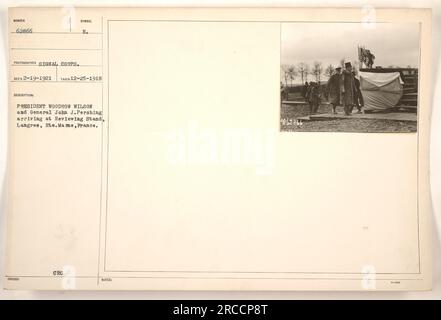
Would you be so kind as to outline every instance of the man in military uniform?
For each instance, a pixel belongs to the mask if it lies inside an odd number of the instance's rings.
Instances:
[[[345,115],[350,116],[354,105],[356,92],[354,76],[352,73],[352,66],[350,62],[345,62],[345,70],[343,70],[340,80],[340,86],[341,100],[344,110]]]
[[[281,95],[281,100],[282,102],[286,100],[288,100],[288,88],[281,82],[280,81]]]
[[[305,100],[306,102],[307,100],[307,95],[309,87],[309,85],[307,81],[306,81],[303,87],[302,88],[302,96]]]
[[[341,104],[340,103],[340,87],[341,67],[336,67],[338,68],[335,68],[336,73],[332,75],[329,79],[327,83],[326,92],[326,97],[332,107],[332,113],[336,115],[336,107]]]
[[[307,101],[309,104],[310,110],[310,114],[316,114],[318,111],[321,100],[320,86],[319,84],[314,82],[310,82],[308,88],[306,96]]]

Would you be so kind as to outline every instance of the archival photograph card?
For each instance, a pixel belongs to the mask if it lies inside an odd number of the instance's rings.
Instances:
[[[428,164],[431,87],[430,49],[431,11],[423,9],[377,9],[372,12],[356,8],[133,8],[21,7],[9,9],[9,131],[7,207],[7,255],[3,286],[8,289],[77,290],[423,290],[431,289],[430,213]]]

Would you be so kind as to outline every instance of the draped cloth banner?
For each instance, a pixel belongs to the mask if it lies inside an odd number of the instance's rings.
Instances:
[[[403,83],[399,72],[383,73],[360,72],[360,87],[363,97],[365,106],[365,110],[386,110],[395,107],[401,99],[403,92]]]

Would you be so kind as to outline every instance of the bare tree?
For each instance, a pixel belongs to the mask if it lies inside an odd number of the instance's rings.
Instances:
[[[304,84],[304,81],[307,81],[307,77],[309,72],[309,68],[308,64],[302,62],[298,64],[297,69],[299,76],[300,74],[302,84]]]
[[[288,71],[289,78],[291,81],[291,86],[292,88],[293,81],[297,75],[297,71],[295,67],[293,66],[289,66]]]
[[[282,72],[285,83],[285,86],[288,86],[288,83],[289,81],[292,88],[293,81],[296,77],[297,75],[297,71],[294,65],[282,65]]]
[[[310,71],[310,67],[307,63],[306,66],[305,71],[306,69],[305,74],[305,81],[308,81],[308,75]]]
[[[329,64],[325,70],[325,75],[330,78],[334,73],[335,70],[333,66],[332,65],[331,63],[330,66]]]
[[[323,75],[323,69],[322,64],[323,63],[315,61],[317,62],[314,62],[312,72],[311,70],[311,74],[315,76],[316,81],[320,84],[321,78],[322,73]]]
[[[285,85],[286,86],[288,86],[288,82],[289,78],[288,70],[289,66],[287,65],[282,65],[281,68],[281,73],[282,73]]]

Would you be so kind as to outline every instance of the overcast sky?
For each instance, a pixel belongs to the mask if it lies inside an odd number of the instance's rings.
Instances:
[[[302,61],[311,64],[315,61],[321,61],[325,69],[329,64],[338,65],[341,59],[345,58],[351,61],[358,61],[357,45],[361,45],[370,50],[375,56],[374,66],[387,67],[391,65],[403,67],[411,66],[418,67],[419,63],[419,23],[378,23],[372,28],[366,28],[360,23],[283,23],[282,28],[282,47],[281,60],[282,64],[297,64]]]

